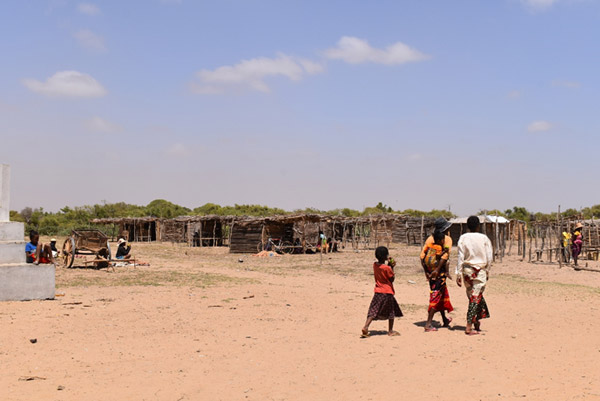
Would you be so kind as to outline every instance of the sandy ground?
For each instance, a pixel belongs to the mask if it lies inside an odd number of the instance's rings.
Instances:
[[[57,294],[65,294],[52,301],[0,302],[0,400],[377,400],[388,398],[411,400],[600,400],[600,274],[551,265],[523,263],[515,255],[494,266],[486,294],[492,317],[482,322],[483,335],[470,337],[463,334],[467,302],[464,290],[453,283],[448,286],[455,309],[451,328],[432,333],[423,332],[429,288],[417,264],[417,248],[399,247],[391,251],[398,261],[396,295],[405,315],[395,323],[401,337],[386,336],[387,322],[372,323],[373,336],[361,340],[359,336],[373,292],[372,251],[339,253],[321,258],[317,255],[298,255],[264,258],[230,254],[224,249],[201,249],[169,244],[133,244],[137,256],[150,262],[151,267],[120,267],[113,271],[78,268],[57,270]],[[597,262],[589,262],[589,267],[600,268]]]

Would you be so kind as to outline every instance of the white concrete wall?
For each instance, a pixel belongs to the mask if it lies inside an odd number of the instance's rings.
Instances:
[[[0,301],[18,301],[38,299],[53,299],[55,295],[55,266],[50,264],[36,265],[26,263],[24,232],[24,223],[9,222],[10,212],[10,165],[0,164]]]
[[[0,268],[5,264],[11,264],[20,263],[22,264],[26,262],[25,247],[25,242],[9,242],[5,241],[0,243]]]
[[[9,202],[10,198],[10,166],[6,164],[0,164],[0,222],[8,222],[10,215],[10,206]]]
[[[24,223],[18,222],[0,222],[0,241],[24,241]]]
[[[26,264],[20,265],[6,265],[0,266],[0,301],[14,301],[53,299],[55,296],[55,266],[50,264],[38,265]]]

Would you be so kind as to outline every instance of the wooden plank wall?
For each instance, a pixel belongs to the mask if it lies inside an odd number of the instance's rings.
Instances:
[[[258,243],[262,240],[263,226],[263,222],[256,222],[258,223],[242,224],[237,223],[232,226],[231,233],[230,253],[256,253]]]

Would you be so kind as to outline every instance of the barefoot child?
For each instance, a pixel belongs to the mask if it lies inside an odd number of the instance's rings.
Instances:
[[[27,263],[32,263],[36,265],[41,264],[53,264],[55,263],[51,248],[49,244],[39,244],[39,234],[36,230],[31,230],[29,235],[30,239],[30,242],[26,244],[25,253],[26,251],[26,259]]]
[[[435,313],[439,311],[442,317],[444,327],[448,327],[452,319],[445,316],[445,311],[451,312],[453,308],[451,304],[446,284],[446,277],[451,279],[447,267],[447,255],[450,250],[445,244],[445,236],[444,232],[435,230],[433,236],[433,243],[427,241],[423,249],[421,256],[421,263],[430,286],[430,295],[427,321],[425,327],[426,332],[438,331],[436,327],[432,327],[432,320]]]
[[[395,275],[393,269],[395,262],[389,257],[389,253],[386,247],[381,246],[376,249],[375,254],[377,261],[373,266],[375,282],[375,293],[373,297],[369,308],[366,322],[362,330],[362,338],[369,337],[369,326],[373,320],[388,320],[389,324],[388,336],[397,336],[401,334],[393,330],[394,320],[397,317],[402,317],[403,315],[397,302],[394,296],[395,293],[393,283]],[[389,260],[389,265],[384,264]]]

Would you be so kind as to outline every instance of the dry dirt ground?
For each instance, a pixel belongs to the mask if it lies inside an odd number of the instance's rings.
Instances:
[[[555,265],[522,263],[516,255],[494,265],[486,296],[492,317],[482,322],[483,335],[470,337],[463,334],[467,302],[464,290],[451,283],[449,288],[454,307],[452,328],[432,333],[423,332],[429,289],[417,262],[418,248],[401,246],[391,249],[397,260],[396,296],[405,315],[395,323],[401,337],[386,336],[387,322],[373,322],[371,338],[358,338],[373,292],[372,251],[347,251],[331,255],[293,255],[263,258],[227,253],[227,249],[201,249],[169,244],[133,244],[136,255],[152,264],[148,267],[117,267],[115,272],[82,268],[57,269],[57,300],[0,303],[0,400],[378,400],[389,398],[412,400],[600,400],[600,274]],[[600,268],[598,262],[589,262],[589,267]]]

